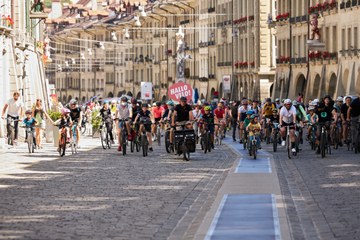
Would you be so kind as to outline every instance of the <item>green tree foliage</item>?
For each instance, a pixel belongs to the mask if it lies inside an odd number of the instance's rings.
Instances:
[[[51,8],[52,4],[52,0],[44,0],[44,3],[47,8]],[[71,4],[72,2],[72,0],[61,0],[61,1],[62,4],[66,3]]]

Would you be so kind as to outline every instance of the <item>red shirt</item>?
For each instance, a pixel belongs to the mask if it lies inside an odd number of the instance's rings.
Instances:
[[[225,113],[225,109],[222,109],[216,108],[214,112],[215,116],[219,119],[225,118],[224,117]]]

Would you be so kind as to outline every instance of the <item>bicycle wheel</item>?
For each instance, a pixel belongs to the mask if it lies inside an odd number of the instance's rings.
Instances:
[[[14,128],[11,126],[9,126],[8,131],[9,129],[8,138],[8,145],[14,145],[14,137],[15,139],[14,132]]]
[[[133,152],[134,152],[135,146],[135,139],[132,140],[134,141],[130,141],[130,151]]]
[[[161,144],[161,132],[160,125],[158,125],[157,128],[157,133],[156,134],[158,146],[162,145]]]
[[[141,137],[141,144],[143,151],[143,157],[146,157],[148,154],[148,147],[147,138],[146,134],[143,134]]]
[[[100,132],[100,137],[102,148],[105,149],[107,148],[107,139],[106,141],[107,135],[107,131],[105,127],[103,127]]]
[[[252,146],[252,150],[253,158],[256,159],[257,155],[256,157],[257,153],[257,148],[255,144],[257,143],[253,143]]]
[[[122,129],[122,149],[123,155],[126,155],[126,145],[127,147],[126,138],[126,133],[125,129]]]
[[[290,137],[287,133],[286,139],[286,143],[287,149],[288,159],[291,159],[291,146]]]
[[[165,146],[167,153],[171,153],[171,151],[170,146],[171,148],[170,139],[170,133],[171,132],[167,131],[165,133]]]
[[[326,151],[325,145],[326,137],[324,132],[321,133],[320,144],[320,150],[322,158],[324,158],[326,154],[325,150]]]
[[[112,145],[109,134],[107,134],[106,140],[108,149],[111,149]]]
[[[60,149],[60,151],[59,152],[61,157],[65,155],[66,147],[66,134],[64,133],[62,133],[62,135],[60,143],[61,143],[59,147]]]
[[[200,142],[201,150],[204,150],[204,142],[203,137],[199,137],[198,140],[199,144]]]
[[[189,161],[190,159],[190,153],[185,143],[182,144],[182,148],[184,159],[184,160]]]
[[[81,134],[84,135],[86,131],[86,123],[82,125],[81,128]]]
[[[208,146],[207,144],[208,147],[207,148],[208,152],[212,152],[211,151],[214,147],[214,145],[212,141],[211,140],[211,133],[210,132],[206,133],[208,134]]]
[[[135,147],[137,152],[139,152],[141,148],[141,140],[139,136],[136,136]]]
[[[278,138],[277,133],[274,133],[273,140],[273,151],[276,152],[277,150]]]
[[[202,142],[203,140],[203,149],[205,154],[208,152],[209,148],[209,137],[207,131],[204,135]]]

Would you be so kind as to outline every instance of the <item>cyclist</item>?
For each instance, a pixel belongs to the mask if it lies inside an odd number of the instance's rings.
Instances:
[[[130,128],[130,121],[128,120],[132,119],[133,114],[132,113],[132,108],[129,108],[128,105],[128,100],[125,96],[121,98],[121,102],[118,106],[115,115],[117,119],[122,120],[124,119],[125,121],[126,128],[128,135],[127,137],[130,142],[132,139]],[[119,141],[118,151],[121,151],[122,149],[122,140],[121,135],[122,137],[122,131],[123,123],[122,121],[118,121],[118,137]]]
[[[325,126],[328,131],[328,139],[330,139],[329,136],[330,130],[330,126],[332,119],[336,124],[336,112],[334,108],[334,104],[330,96],[326,95],[323,99],[323,101],[319,104],[317,108],[316,113],[318,116],[318,120],[319,126],[317,129],[317,138],[316,145],[318,145],[317,152],[318,153],[320,153],[320,148],[319,144],[320,140],[320,133],[322,125],[326,125]]]
[[[20,93],[16,91],[13,94],[13,98],[8,100],[8,101],[4,106],[2,113],[2,118],[5,119],[5,114],[7,109],[7,119],[12,119],[14,120],[14,143],[16,146],[18,135],[18,121],[20,117],[23,117],[23,112],[24,104],[20,99]],[[10,123],[9,120],[7,120],[7,132],[9,132],[9,127]]]
[[[272,111],[277,108],[276,107],[274,103],[272,103],[271,98],[267,98],[265,104],[263,106],[262,113],[263,119],[262,124],[264,131],[264,136],[267,136],[268,133],[267,132],[268,130],[266,126],[268,122],[268,117],[269,119],[272,115]]]
[[[360,98],[358,97],[354,99],[353,99],[348,109],[347,116],[347,121],[351,122],[351,137],[353,146],[356,147],[358,146],[354,146],[355,142],[355,138],[358,137],[359,132],[358,131],[359,122],[360,116]]]
[[[223,103],[220,102],[218,105],[218,106],[214,111],[215,120],[215,124],[218,124],[216,125],[215,126],[215,136],[218,136],[219,132],[219,130],[222,132],[223,136],[219,136],[222,138],[224,137],[224,129],[226,124],[225,111]]]
[[[255,139],[256,140],[257,148],[260,149],[261,149],[260,142],[260,136],[261,126],[259,122],[259,116],[256,114],[252,114],[250,118],[251,120],[247,127],[246,128],[247,133],[248,131],[250,143]]]
[[[346,96],[348,97],[345,97],[345,102],[341,107],[341,118],[343,127],[342,136],[343,138],[345,143],[347,144],[348,134],[348,125],[349,125],[347,121],[347,113],[348,109],[350,106],[352,100],[350,96]]]
[[[106,129],[107,127],[107,131],[109,134],[111,143],[114,144],[115,144],[112,131],[113,129],[113,120],[111,110],[109,106],[109,102],[108,101],[104,101],[102,110],[101,108],[100,110],[100,114],[102,118],[102,120],[105,124]]]
[[[73,99],[71,99],[67,107],[69,108],[70,112],[70,116],[73,123],[73,124],[77,124],[76,129],[75,128],[76,132],[77,140],[76,145],[79,149],[80,133],[80,129],[82,121],[82,111],[78,104],[77,100]]]
[[[152,145],[151,128],[151,124],[155,124],[155,120],[151,112],[148,110],[149,106],[147,103],[143,103],[142,105],[142,109],[137,115],[134,122],[135,125],[138,121],[139,119],[140,124],[139,133],[138,133],[140,136],[144,128],[145,129],[149,144],[149,151],[152,152],[153,150]]]
[[[338,136],[336,136],[339,140],[339,146],[342,146],[342,125],[341,112],[341,108],[343,104],[343,97],[339,96],[336,100],[334,106],[334,107],[336,114],[336,125],[339,130],[338,132]]]
[[[279,109],[283,106],[282,105],[280,101],[280,98],[276,98],[275,101],[276,108]]]
[[[33,117],[32,116],[32,110],[26,110],[25,113],[26,117],[23,121],[22,123],[26,126],[24,127],[31,128],[32,133],[34,130],[34,128],[37,123],[36,119]],[[37,145],[36,143],[35,134],[33,134],[33,142],[35,146]],[[26,130],[26,136],[25,134],[26,138],[25,136],[26,140],[28,136],[27,137],[27,132]]]
[[[61,132],[63,127],[65,127],[66,135],[67,139],[66,142],[69,143],[70,141],[70,127],[73,123],[70,116],[70,112],[71,112],[68,108],[64,107],[61,111],[61,118],[56,121],[55,121],[54,125],[58,125],[59,129],[59,136],[61,136]],[[58,150],[59,152],[59,149]]]
[[[159,123],[160,123],[164,110],[165,109],[161,106],[161,102],[156,102],[154,107],[152,109],[152,115],[154,116],[155,122],[156,124],[153,124],[152,129],[152,133],[154,137],[153,136],[153,141],[156,141],[157,124]]]
[[[251,110],[251,108],[248,103],[248,100],[245,98],[242,99],[241,105],[238,109],[238,119],[237,119],[239,123],[239,131],[240,143],[243,143],[243,132],[245,128],[244,127],[244,121],[246,117],[246,112],[250,110]]]
[[[167,109],[165,109],[165,110],[162,117],[163,120],[168,121],[170,122],[171,120],[172,115],[174,111],[174,102],[172,100],[168,100],[166,104],[167,104]]]
[[[279,125],[282,138],[282,146],[285,146],[286,132],[286,127],[289,126],[290,130],[290,137],[292,152],[296,152],[295,145],[295,135],[294,133],[296,121],[296,109],[292,104],[291,100],[287,98],[284,102],[284,106],[281,108],[280,113],[279,121],[280,125]]]
[[[204,109],[204,114],[201,115],[201,122],[207,125],[208,128],[210,132],[210,139],[213,147],[214,145],[214,125],[215,121],[214,114],[213,114],[210,106],[205,106]]]
[[[188,104],[187,103],[187,98],[185,97],[181,97],[180,100],[180,104],[176,105],[174,109],[174,113],[172,117],[172,126],[175,127],[176,127],[176,123],[183,124],[187,124],[187,128],[192,129],[191,123],[190,125],[189,122],[194,120],[191,106]],[[170,141],[171,145],[173,142],[172,142],[174,135],[174,129],[171,129],[170,136]]]
[[[256,113],[259,117],[260,119],[262,115],[262,110],[260,105],[259,107],[259,101],[255,100],[253,100],[251,108],[254,112],[255,115]]]

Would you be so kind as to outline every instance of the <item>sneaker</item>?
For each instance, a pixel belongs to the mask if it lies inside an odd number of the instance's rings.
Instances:
[[[117,150],[119,151],[123,150],[122,149],[121,145],[119,145]]]
[[[243,143],[243,140],[241,138],[240,143]]]
[[[285,142],[284,139],[281,143],[282,146],[285,146]]]
[[[151,147],[149,147],[149,152],[153,152],[153,148]]]
[[[296,153],[296,149],[294,148],[291,149],[292,153]]]

